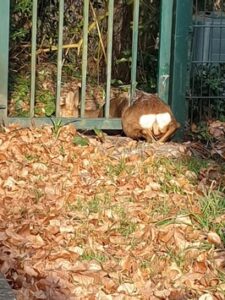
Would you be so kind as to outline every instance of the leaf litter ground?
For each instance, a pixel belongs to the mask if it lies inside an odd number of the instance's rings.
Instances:
[[[224,188],[225,177],[223,168],[214,163],[192,157],[187,145],[170,143],[162,145],[133,141],[127,138],[105,137],[103,143],[95,138],[88,138],[89,142],[82,146],[75,143],[76,130],[71,126],[62,127],[56,135],[50,126],[41,128],[25,129],[14,126],[1,129],[0,138],[0,272],[4,274],[19,300],[34,299],[50,299],[54,300],[73,299],[168,299],[172,300],[191,299],[225,299],[225,255],[223,241],[225,219]]]

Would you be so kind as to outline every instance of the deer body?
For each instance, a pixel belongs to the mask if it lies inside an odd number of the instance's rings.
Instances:
[[[125,134],[129,137],[136,139],[143,138],[151,142],[155,140],[162,142],[164,142],[171,137],[180,126],[180,125],[176,120],[169,106],[160,99],[157,95],[140,92],[138,90],[136,101],[130,106],[125,106],[125,107],[122,113],[122,127]]]

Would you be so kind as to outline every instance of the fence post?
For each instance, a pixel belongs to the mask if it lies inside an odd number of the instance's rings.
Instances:
[[[10,1],[5,0],[1,0],[0,3],[0,72],[1,76],[0,83],[0,122],[6,120],[7,114],[8,91],[8,74],[9,52],[9,29],[10,7]]]
[[[112,52],[113,32],[113,24],[114,4],[114,0],[109,0],[108,3],[108,25],[107,44],[107,69],[106,71],[107,75],[106,94],[105,114],[105,118],[109,118],[110,110],[110,95],[111,83],[111,79],[112,59]]]
[[[89,14],[89,0],[84,0],[83,17],[83,23],[84,21],[83,28],[83,42],[82,61],[82,80],[81,95],[81,99],[80,116],[83,118],[85,115],[85,109],[86,93],[87,73],[88,47],[88,34]]]
[[[185,100],[186,92],[186,80],[188,60],[188,48],[189,34],[192,17],[193,0],[177,0],[176,2],[174,19],[175,17],[174,32],[174,36],[172,48],[173,54],[173,59],[171,72],[170,93],[171,103],[171,107],[174,113],[176,118],[181,124],[183,129],[187,118],[186,99]]]
[[[56,102],[56,117],[59,117],[60,115],[60,105],[61,85],[62,78],[63,56],[63,34],[64,14],[64,0],[60,0],[59,3],[59,16],[58,35],[58,45],[57,64],[57,83]]]
[[[173,19],[173,12],[174,0],[161,0],[161,7],[160,30],[160,41],[159,62],[158,85],[158,91],[159,97],[167,103],[169,102],[169,87],[170,77],[171,55],[171,50]]]
[[[133,102],[135,94],[136,86],[136,77],[137,65],[137,61],[138,41],[138,36],[139,18],[139,14],[140,0],[134,0],[133,7],[133,15],[132,34],[132,55],[131,74],[131,93],[130,98],[131,102]]]
[[[32,38],[31,57],[31,90],[30,109],[30,116],[31,118],[34,117],[35,98],[36,86],[36,53],[37,33],[37,16],[38,4],[38,0],[34,0],[33,2],[32,13]]]

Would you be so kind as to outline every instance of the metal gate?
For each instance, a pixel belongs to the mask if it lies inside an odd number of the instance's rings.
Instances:
[[[8,81],[9,47],[10,1],[6,0],[0,1],[0,71],[1,75],[0,86],[0,118],[5,124],[14,123],[18,123],[24,126],[28,126],[32,124],[38,125],[60,120],[64,123],[75,122],[77,128],[84,129],[90,129],[95,127],[105,129],[121,129],[121,124],[120,119],[109,119],[112,62],[112,47],[114,4],[114,0],[107,0],[108,10],[108,19],[106,66],[106,78],[105,103],[103,117],[97,118],[85,118],[85,109],[87,76],[88,38],[89,12],[90,0],[83,0],[83,36],[82,59],[81,97],[80,106],[80,115],[78,118],[68,117],[64,118],[60,117],[60,99],[62,75],[63,45],[64,0],[59,0],[59,15],[58,34],[57,57],[56,101],[55,99],[56,111],[54,118],[40,117],[34,117],[36,85],[36,60],[37,46],[36,41],[37,33],[38,11],[38,0],[33,0],[32,5],[32,32],[31,55],[31,65],[30,106],[29,116],[25,117],[9,117],[8,112]],[[166,102],[170,104],[178,121],[184,124],[186,118],[185,99],[188,36],[192,5],[192,1],[188,0],[179,1],[175,0],[161,0],[161,19],[160,42],[158,80],[158,92],[161,98]],[[140,5],[139,0],[133,0],[132,43],[132,53],[131,66],[130,99],[132,99],[135,92],[136,84],[137,49],[138,43],[139,9]]]

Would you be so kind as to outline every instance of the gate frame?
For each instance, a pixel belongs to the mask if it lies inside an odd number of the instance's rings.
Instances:
[[[0,2],[0,72],[1,76],[0,83],[0,124],[1,122],[5,123],[7,118],[8,102],[8,76],[9,54],[9,23],[10,5],[10,1],[4,0]]]
[[[192,30],[192,20],[193,0],[176,0],[176,11],[175,18],[173,48],[172,69],[171,71],[172,75],[170,94],[172,100],[171,103],[171,108],[176,118],[181,125],[181,130],[177,133],[181,135],[184,133],[184,127],[186,122],[188,118],[188,112],[187,108],[188,104],[186,100],[187,83],[188,73],[189,53],[189,49]]]
[[[160,43],[159,65],[158,88],[159,95],[166,103],[170,105],[176,119],[182,125],[178,135],[182,135],[187,118],[186,87],[188,66],[189,42],[192,25],[192,16],[193,0],[161,0],[161,10]]]
[[[160,49],[159,56],[158,91],[159,95],[166,103],[170,104],[177,120],[184,126],[187,115],[185,102],[187,65],[188,61],[188,43],[191,21],[193,0],[161,0]],[[0,86],[0,120],[5,124],[14,123],[18,123],[24,126],[47,124],[61,120],[62,124],[71,123],[75,123],[76,127],[80,129],[92,129],[96,127],[103,129],[121,129],[121,119],[109,119],[109,99],[106,98],[105,113],[105,117],[96,119],[59,117],[57,115],[58,111],[61,76],[60,63],[62,59],[62,13],[64,0],[59,1],[61,8],[59,12],[60,16],[58,52],[57,94],[56,95],[56,117],[33,117],[33,112],[31,112],[30,117],[8,117],[7,113],[8,107],[8,76],[9,54],[9,33],[10,11],[10,0],[0,0],[0,71],[1,75]],[[133,28],[132,51],[131,84],[131,100],[136,86],[136,72],[138,31],[139,0],[134,0]],[[34,14],[38,0],[33,0],[33,15],[32,20],[33,24],[32,33],[32,56],[31,58],[33,73],[31,80],[31,102],[31,108],[33,111],[35,86],[35,68],[36,60],[35,56],[36,48],[36,43],[35,39],[37,16]],[[108,58],[111,54],[112,41],[111,38],[113,30],[109,30],[108,35],[109,46],[108,53]],[[84,17],[87,22],[88,16],[87,9],[89,0],[84,0]],[[108,98],[110,94],[110,77],[108,77],[106,90]],[[86,73],[84,69],[82,79],[82,83],[86,82]],[[85,100],[85,85],[82,89],[82,95],[81,99]],[[86,49],[83,55],[83,63],[86,64]],[[113,6],[114,0],[109,0],[109,8]],[[107,76],[111,71],[110,63],[107,68]],[[81,117],[84,112],[84,107],[81,103]],[[109,23],[112,27],[112,14],[109,18]]]

